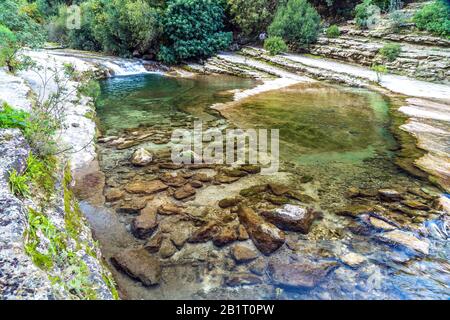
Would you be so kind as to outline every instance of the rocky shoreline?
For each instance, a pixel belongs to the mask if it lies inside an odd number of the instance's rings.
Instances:
[[[95,108],[90,98],[78,96],[77,92],[73,92],[69,97],[64,107],[64,122],[61,131],[57,133],[59,147],[72,151],[58,157],[56,168],[52,174],[56,180],[54,192],[42,208],[41,195],[37,194],[27,198],[19,198],[12,193],[9,186],[9,176],[12,169],[22,174],[26,169],[28,159],[31,150],[21,131],[17,129],[0,129],[1,162],[0,175],[1,188],[0,195],[1,247],[0,262],[1,268],[0,287],[1,299],[112,299],[117,296],[111,274],[105,266],[98,244],[93,239],[90,227],[78,210],[77,200],[73,197],[71,173],[85,166],[95,159],[95,123],[91,114],[95,114]],[[0,100],[20,110],[29,111],[34,99],[42,93],[42,84],[34,72],[21,72],[17,77],[0,70]],[[73,63],[82,72],[93,67],[73,58],[60,58],[44,52],[25,52],[35,61],[45,67],[61,69],[65,63]],[[37,264],[39,254],[46,255],[50,247],[58,245],[54,237],[59,235],[64,239],[65,245],[58,249],[58,254],[72,254],[76,257],[69,265],[55,261],[46,262],[51,268]],[[41,228],[40,224],[33,224],[31,215],[37,215],[47,224],[47,228],[54,228],[54,234],[39,233],[31,240],[38,244],[37,251],[30,251],[29,246],[31,228]],[[74,281],[85,282],[80,292],[73,291],[65,282],[74,277]],[[56,89],[52,82],[46,88],[47,97]],[[68,81],[69,91],[73,91],[76,83]],[[70,169],[65,169],[65,163],[70,163]],[[69,231],[76,226],[75,234]],[[59,259],[55,255],[48,259]]]

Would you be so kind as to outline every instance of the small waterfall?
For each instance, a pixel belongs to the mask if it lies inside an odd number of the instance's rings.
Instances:
[[[122,76],[133,75],[137,74],[150,73],[145,67],[144,63],[140,60],[115,59],[114,61],[110,61],[106,60],[101,62],[102,65],[111,71],[112,76]]]

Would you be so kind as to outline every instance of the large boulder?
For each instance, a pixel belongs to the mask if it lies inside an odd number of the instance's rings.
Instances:
[[[299,232],[306,234],[308,233],[312,224],[314,220],[320,216],[320,214],[312,209],[293,205],[286,204],[283,208],[276,209],[275,211],[266,212],[262,212],[262,216],[267,220],[283,230]]]
[[[287,263],[273,262],[269,263],[269,274],[274,284],[287,287],[306,288],[313,288],[326,278],[327,275],[334,270],[337,265],[337,262],[308,262]]]
[[[251,208],[244,206],[240,206],[238,210],[238,214],[240,222],[244,225],[251,239],[257,248],[263,253],[267,255],[271,254],[283,245],[285,241],[285,234],[274,225],[266,221],[252,210]]]
[[[143,248],[137,249],[131,248],[133,249],[127,249],[123,251],[111,258],[112,263],[117,269],[122,271],[131,277],[140,281],[146,286],[151,286],[156,285],[160,282],[161,276],[161,266],[159,260],[151,255],[148,251]]]
[[[143,239],[148,238],[153,232],[156,228],[158,224],[157,219],[157,210],[153,204],[148,204],[145,208],[141,210],[140,215],[133,219],[131,226],[132,233],[138,238]]]
[[[136,166],[145,166],[151,163],[153,159],[152,155],[150,152],[143,148],[138,148],[133,154],[131,158],[131,163]]]

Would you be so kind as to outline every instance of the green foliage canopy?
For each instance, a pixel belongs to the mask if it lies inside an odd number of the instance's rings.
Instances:
[[[445,37],[450,38],[450,3],[445,0],[436,0],[431,3],[426,5],[420,10],[416,13],[413,19],[417,27],[421,30],[426,30],[438,35]]]
[[[316,10],[309,4],[307,0],[289,0],[286,5],[284,5],[279,8],[273,21],[269,28],[269,34],[272,36],[279,36],[291,44],[300,46],[310,44],[316,41],[320,27],[320,17]]]
[[[232,40],[232,33],[222,31],[224,26],[224,10],[221,4],[218,0],[173,0],[168,3],[168,6],[162,20],[164,36],[164,43],[160,48],[158,58],[164,62],[171,64],[192,58],[206,58],[212,55],[218,51],[228,47]]]

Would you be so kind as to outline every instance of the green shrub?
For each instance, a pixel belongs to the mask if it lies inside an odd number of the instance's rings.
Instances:
[[[288,50],[288,48],[286,44],[282,38],[278,36],[272,36],[268,38],[267,38],[264,43],[264,48],[272,55],[276,55],[280,53],[284,52]]]
[[[399,44],[395,44],[391,43],[393,44],[387,44],[382,47],[379,51],[380,54],[386,59],[391,62],[395,60],[399,55],[401,52],[401,47]]]
[[[443,0],[436,0],[430,4],[426,5],[414,15],[413,19],[418,29],[422,30],[426,30],[440,36],[450,38],[450,4]]]
[[[270,36],[279,36],[289,43],[298,46],[307,45],[316,41],[320,27],[320,17],[316,10],[309,4],[307,0],[289,0],[286,5],[281,6],[278,10],[272,23],[269,28],[269,32]]]
[[[164,62],[171,64],[176,63],[193,58],[207,58],[219,51],[227,48],[230,44],[232,40],[232,34],[229,32],[223,32],[224,25],[223,21],[224,17],[224,10],[219,0],[170,0],[162,20],[163,28],[164,43],[160,48],[158,58]]]
[[[355,21],[358,27],[365,29],[372,25],[376,23],[376,19],[380,11],[378,6],[374,4],[373,0],[364,0],[362,3],[358,4],[355,8]]]
[[[4,103],[0,112],[0,128],[15,128],[24,129],[27,127],[29,118],[29,113],[19,110],[13,108],[6,103]]]
[[[331,25],[331,26],[327,28],[326,33],[327,37],[330,38],[338,38],[340,35],[340,30],[338,26],[336,25]]]
[[[231,20],[240,30],[244,35],[249,36],[256,35],[265,31],[271,22],[275,13],[277,5],[277,1],[271,0],[255,0],[251,1],[247,0],[227,0],[228,6],[228,10],[231,16]]]

